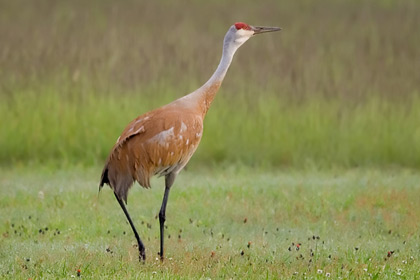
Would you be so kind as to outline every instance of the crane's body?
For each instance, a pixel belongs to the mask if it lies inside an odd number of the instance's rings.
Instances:
[[[165,176],[172,173],[177,174],[187,163],[197,148],[202,136],[204,118],[217,90],[220,86],[219,82],[210,81],[209,85],[202,88],[169,104],[139,116],[128,125],[118,139],[110,155],[102,176],[101,183],[111,183],[117,195],[126,202],[128,189],[132,186],[134,180],[146,189],[150,187],[150,178],[154,175]]]
[[[102,172],[100,188],[106,183],[111,187],[133,230],[139,246],[140,259],[145,260],[145,248],[125,207],[124,202],[127,203],[127,192],[136,180],[144,188],[150,188],[150,178],[155,175],[165,176],[165,192],[159,216],[161,237],[160,242],[161,248],[160,255],[163,260],[163,236],[167,202],[170,189],[178,173],[184,168],[199,145],[203,132],[203,120],[222,82],[231,63],[235,51],[247,40],[255,34],[280,30],[274,27],[255,27],[242,23],[232,25],[225,36],[222,59],[214,74],[204,85],[195,91],[164,106],[141,115],[128,124],[113,147]]]

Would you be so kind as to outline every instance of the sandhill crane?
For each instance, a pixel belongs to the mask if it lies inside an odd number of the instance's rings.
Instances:
[[[230,27],[224,38],[222,58],[215,72],[205,84],[195,91],[164,106],[141,115],[128,124],[116,142],[110,153],[102,173],[99,190],[105,183],[109,185],[126,216],[138,243],[140,261],[145,259],[145,248],[125,206],[127,202],[127,193],[135,181],[145,188],[150,188],[150,178],[155,175],[165,176],[165,191],[159,214],[160,232],[160,258],[164,259],[164,225],[166,218],[166,207],[170,190],[177,175],[188,162],[200,143],[203,131],[203,120],[221,84],[230,65],[235,51],[253,35],[281,30],[277,27],[258,27],[239,22]]]

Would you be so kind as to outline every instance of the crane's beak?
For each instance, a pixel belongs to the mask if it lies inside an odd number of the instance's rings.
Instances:
[[[254,35],[270,32],[279,31],[282,29],[278,27],[271,27],[255,26],[250,26],[253,31],[254,31]]]

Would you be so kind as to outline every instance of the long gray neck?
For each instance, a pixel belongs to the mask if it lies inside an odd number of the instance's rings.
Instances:
[[[209,87],[211,87],[213,84],[222,82],[227,72],[232,61],[234,55],[237,49],[237,48],[232,47],[234,46],[226,42],[224,42],[223,51],[222,57],[218,66],[216,70],[209,80],[199,89]]]
[[[192,102],[192,105],[199,109],[200,113],[205,116],[225,76],[232,61],[234,55],[239,46],[235,45],[230,38],[231,34],[229,32],[226,36],[224,41],[222,57],[218,66],[216,70],[209,80],[205,84],[195,91],[180,99],[188,102]]]

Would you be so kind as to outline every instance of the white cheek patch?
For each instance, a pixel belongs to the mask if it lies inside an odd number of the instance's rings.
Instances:
[[[236,36],[235,40],[235,43],[242,44],[248,40],[254,33],[255,32],[251,30],[247,30],[241,29],[239,31],[238,29],[235,35]]]
[[[250,37],[241,37],[236,39],[235,38],[235,43],[242,44],[246,42],[249,38]]]
[[[238,30],[237,30],[236,34],[240,36],[248,36],[253,35],[249,33],[253,33],[253,31],[241,29],[240,29]]]

